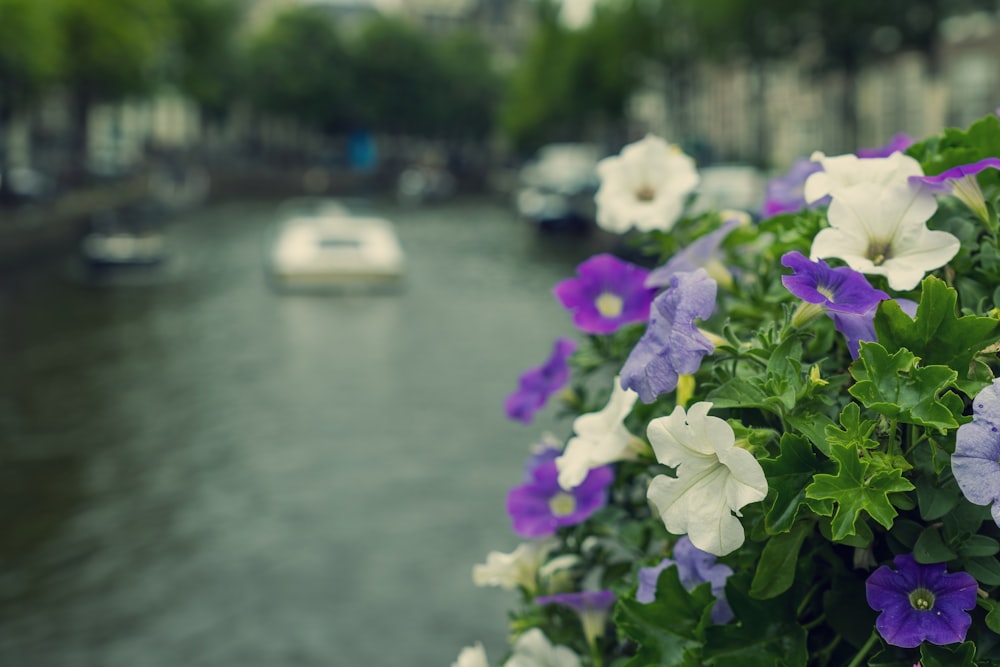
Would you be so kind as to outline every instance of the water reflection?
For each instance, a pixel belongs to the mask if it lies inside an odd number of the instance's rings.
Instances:
[[[380,210],[397,223],[408,259],[406,287],[400,293],[332,298],[280,295],[268,288],[262,263],[273,206],[234,204],[188,215],[168,228],[169,243],[184,256],[185,274],[176,282],[138,289],[92,290],[65,281],[59,259],[5,277],[0,288],[0,342],[5,350],[0,378],[0,485],[5,528],[0,542],[0,664],[23,665],[416,665],[449,664],[461,647],[478,639],[500,647],[509,598],[501,591],[474,589],[468,572],[489,550],[515,547],[503,510],[505,490],[517,479],[529,442],[555,423],[545,419],[530,429],[504,421],[500,405],[522,369],[539,361],[570,324],[547,290],[592,249],[574,244],[543,244],[503,208],[475,202],[435,208]]]

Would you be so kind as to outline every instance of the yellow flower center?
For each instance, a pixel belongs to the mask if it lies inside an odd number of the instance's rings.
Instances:
[[[603,317],[608,318],[618,317],[623,312],[623,301],[620,296],[608,292],[604,292],[599,295],[595,301],[595,305],[598,311]]]
[[[922,587],[918,587],[909,594],[909,599],[913,608],[919,610],[929,610],[933,609],[935,600],[935,595],[927,589]]]
[[[576,510],[576,500],[574,496],[568,493],[563,492],[559,492],[549,500],[549,504],[550,510],[555,517],[562,517],[570,515]]]
[[[642,202],[648,202],[653,200],[656,195],[656,190],[648,184],[644,184],[635,190],[635,195],[638,200]]]
[[[872,261],[875,266],[880,266],[887,260],[893,258],[891,242],[885,241],[872,241],[869,245],[866,255]]]

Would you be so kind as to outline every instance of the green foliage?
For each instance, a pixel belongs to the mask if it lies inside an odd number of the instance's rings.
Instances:
[[[0,120],[6,111],[29,103],[58,72],[60,53],[58,46],[58,25],[45,3],[34,0],[0,0]]]

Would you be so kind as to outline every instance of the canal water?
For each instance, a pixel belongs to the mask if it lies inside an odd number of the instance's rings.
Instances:
[[[503,509],[507,489],[518,482],[529,446],[547,429],[564,436],[569,426],[547,411],[530,427],[506,421],[501,406],[523,368],[542,362],[557,335],[574,336],[570,320],[548,290],[594,250],[579,239],[542,239],[501,205],[471,201],[413,209],[372,202],[371,211],[395,219],[409,263],[405,287],[397,293],[329,296],[278,294],[264,280],[263,261],[275,212],[275,203],[229,203],[186,214],[168,225],[168,239],[181,264],[169,283],[112,289],[88,287],[68,280],[66,258],[51,258],[0,277],[0,664],[4,667],[318,666],[415,667],[450,665],[462,647],[482,640],[495,664],[503,652],[512,592],[473,586],[470,569],[494,549],[509,551],[518,544]]]

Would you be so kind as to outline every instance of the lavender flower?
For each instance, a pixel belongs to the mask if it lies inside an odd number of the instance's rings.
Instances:
[[[953,474],[964,496],[972,503],[978,505],[992,505],[992,515],[995,522],[1000,526],[1000,453],[1000,378],[978,393],[973,402],[973,420],[959,427],[956,437],[956,448],[951,460]]]
[[[563,593],[538,597],[534,600],[538,605],[559,604],[571,608],[579,615],[588,643],[592,643],[604,633],[604,628],[609,611],[616,601],[615,593],[608,590]]]
[[[703,356],[715,350],[713,344],[693,325],[696,319],[707,319],[714,312],[717,286],[704,269],[674,274],[670,279],[670,286],[654,299],[650,320],[645,333],[632,350],[621,371],[621,387],[636,391],[643,403],[652,403],[658,395],[672,391],[676,386],[680,375],[693,373],[699,368]]]
[[[834,312],[829,313],[838,332],[845,336],[852,359],[858,359],[860,341],[876,341],[877,337],[874,326],[874,318],[878,304],[876,303],[868,311],[858,314],[854,313]],[[902,310],[912,319],[915,315],[918,304],[912,300],[900,298],[895,300]]]
[[[568,382],[569,376],[568,358],[576,349],[575,341],[560,337],[555,343],[552,354],[546,362],[540,366],[529,369],[520,376],[517,390],[506,397],[505,410],[507,417],[527,424],[532,421],[535,413],[543,407],[551,395],[557,392]]]
[[[731,232],[740,224],[740,220],[736,218],[729,218],[716,230],[702,236],[680,252],[676,254],[664,265],[651,271],[645,282],[646,287],[662,288],[670,284],[671,277],[677,273],[694,271],[700,268],[708,268],[718,261],[717,256],[720,245]]]
[[[581,484],[566,492],[558,485],[558,469],[554,461],[547,461],[535,468],[530,481],[510,490],[507,497],[507,512],[511,516],[514,532],[524,538],[536,538],[551,535],[559,528],[580,523],[607,503],[607,488],[613,480],[613,472],[610,467],[604,466],[591,469]]]
[[[647,321],[655,290],[644,285],[649,272],[645,269],[608,254],[600,254],[585,261],[576,268],[578,277],[565,280],[554,286],[553,293],[564,306],[573,312],[573,322],[582,331],[593,334],[610,334],[630,323]]]
[[[712,594],[717,600],[711,612],[712,621],[717,624],[725,624],[733,619],[734,615],[725,597],[725,585],[729,576],[733,574],[733,570],[724,564],[718,563],[716,557],[695,547],[687,536],[683,536],[675,543],[673,553],[674,559],[665,558],[658,565],[640,569],[638,575],[638,587],[635,600],[642,603],[650,603],[654,601],[658,579],[661,572],[672,565],[677,567],[680,583],[688,591],[705,582],[710,582]]]
[[[876,629],[889,644],[906,648],[918,647],[924,640],[941,646],[963,641],[971,624],[971,618],[966,612],[976,606],[978,584],[972,576],[965,572],[947,573],[945,563],[928,565],[918,564],[910,553],[894,558],[895,571],[884,565],[871,574],[866,583],[867,601],[874,610],[882,612],[876,620]]]
[[[980,172],[988,168],[1000,169],[1000,158],[990,157],[971,164],[961,165],[954,167],[934,176],[916,176],[910,177],[910,182],[922,184],[935,194],[951,194],[964,203],[983,220],[988,220],[988,213],[986,207],[985,199],[976,177]]]
[[[772,179],[766,185],[765,201],[761,210],[761,216],[767,218],[784,213],[793,213],[798,212],[808,207],[815,207],[828,203],[827,199],[807,204],[804,193],[805,182],[811,174],[824,170],[822,164],[806,158],[799,158],[792,164],[787,173],[783,176]]]
[[[876,158],[887,157],[896,152],[900,152],[904,151],[914,143],[914,139],[905,133],[897,133],[885,144],[879,147],[859,149],[855,154],[860,158]]]

